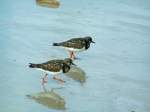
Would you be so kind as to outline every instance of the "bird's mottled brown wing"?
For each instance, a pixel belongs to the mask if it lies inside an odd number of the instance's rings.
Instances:
[[[71,39],[67,41],[59,43],[59,45],[66,47],[73,48],[80,49],[84,47],[85,47],[85,40],[82,38],[75,38]]]
[[[42,64],[46,64],[59,63],[63,63],[63,60],[59,59],[55,60],[51,60],[44,63]]]
[[[62,68],[62,66],[61,61],[63,60],[53,60],[49,61],[40,65],[42,66],[39,68],[43,68],[42,69],[54,72],[59,72]]]

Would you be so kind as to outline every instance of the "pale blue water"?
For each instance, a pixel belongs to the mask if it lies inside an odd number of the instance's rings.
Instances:
[[[64,58],[68,56],[64,50],[55,48],[50,45],[54,42],[61,41],[73,37],[91,35],[97,43],[91,46],[91,48],[87,51],[78,55],[79,59],[74,62],[85,71],[87,76],[87,82],[82,86],[77,82],[68,78],[63,75],[62,76],[67,82],[63,85],[63,89],[57,91],[60,95],[64,97],[66,102],[66,108],[65,112],[129,112],[133,111],[138,112],[150,112],[150,55],[150,0],[113,0],[109,1],[103,0],[61,0],[61,7],[57,9],[51,9],[37,6],[34,0],[23,0],[25,1],[17,0],[1,0],[0,3],[0,72],[0,112],[34,112],[32,111],[41,112],[60,112],[65,110],[58,110],[50,109],[33,101],[26,98],[27,94],[37,93],[42,91],[40,84],[41,72],[27,68],[28,62],[43,62],[53,58]],[[61,85],[49,78],[49,82],[47,86],[48,89],[61,86]]]

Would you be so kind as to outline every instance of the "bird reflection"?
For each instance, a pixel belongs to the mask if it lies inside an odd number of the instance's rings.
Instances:
[[[80,68],[76,66],[72,66],[69,72],[65,74],[67,76],[71,78],[76,81],[80,82],[82,84],[86,82],[86,73],[84,72],[85,71]]]
[[[42,104],[42,105],[47,107],[53,109],[65,110],[65,99],[56,92],[54,91],[57,89],[62,89],[60,88],[54,88],[50,90],[47,90],[43,85],[43,90],[44,90],[43,92],[35,93],[36,94],[27,95],[28,98],[31,99],[40,104]]]
[[[38,5],[50,8],[58,8],[60,6],[60,2],[57,0],[36,0],[36,2]]]

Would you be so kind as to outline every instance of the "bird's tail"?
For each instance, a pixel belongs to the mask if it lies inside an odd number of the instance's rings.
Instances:
[[[53,46],[60,46],[60,44],[58,43],[53,43]]]
[[[37,64],[29,63],[29,67],[32,68],[39,68],[40,66],[40,64]]]

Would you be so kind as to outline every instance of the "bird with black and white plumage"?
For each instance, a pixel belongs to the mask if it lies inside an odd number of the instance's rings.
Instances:
[[[57,76],[58,75],[61,73],[65,73],[69,72],[69,71],[71,67],[71,65],[75,65],[72,60],[73,59],[67,58],[63,60],[59,59],[56,59],[48,61],[44,63],[37,64],[29,63],[29,67],[32,68],[37,68],[35,69],[40,70],[44,72],[45,74],[43,78],[42,79],[42,85],[43,85],[48,82],[48,74],[50,74],[54,75],[53,78],[54,79],[60,81],[62,83],[66,82]]]
[[[63,42],[53,43],[53,46],[58,46],[64,48],[69,51],[69,58],[74,59],[76,58],[75,53],[76,52],[81,52],[86,50],[90,48],[90,44],[92,43],[96,43],[92,40],[92,37],[88,36],[85,37],[75,38],[73,38],[71,39]]]

